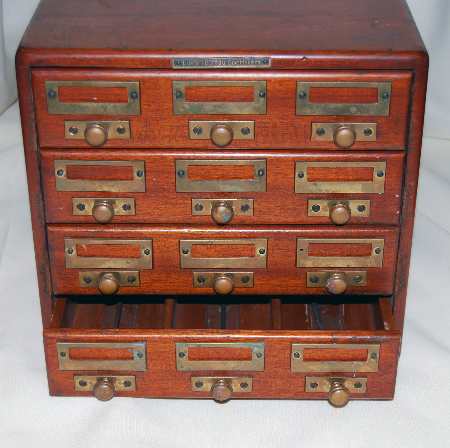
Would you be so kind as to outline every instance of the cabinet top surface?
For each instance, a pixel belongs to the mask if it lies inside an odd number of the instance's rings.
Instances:
[[[424,47],[408,8],[404,0],[297,0],[54,0],[42,0],[22,42],[22,47],[34,49],[68,49],[122,51],[147,51],[155,53],[242,52],[257,52],[273,54],[311,52],[382,52],[423,51]]]

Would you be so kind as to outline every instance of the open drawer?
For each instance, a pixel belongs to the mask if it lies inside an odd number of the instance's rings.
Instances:
[[[389,399],[393,397],[400,340],[400,332],[393,329],[390,300],[386,298],[368,297],[334,303],[329,300],[312,301],[305,297],[288,297],[284,299],[256,298],[243,302],[235,300],[225,302],[195,298],[165,298],[129,297],[126,302],[100,301],[94,297],[56,300],[52,325],[44,332],[50,391],[54,395],[95,396],[104,401],[114,396],[212,398],[218,401],[239,398],[328,399],[334,406],[344,406],[349,399]]]

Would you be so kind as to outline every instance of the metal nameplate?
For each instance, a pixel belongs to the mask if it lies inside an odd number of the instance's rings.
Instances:
[[[120,192],[145,192],[146,188],[145,171],[145,161],[117,161],[75,160],[56,160],[54,164],[55,169],[56,191],[73,191],[78,192],[84,191]],[[84,166],[95,167],[100,172],[108,167],[118,167],[129,168],[132,173],[132,180],[103,180],[81,179],[72,179],[68,178],[67,171],[67,166]]]
[[[229,277],[233,282],[233,286],[236,288],[252,288],[254,285],[254,272],[209,272],[193,272],[193,284],[194,288],[212,288],[216,279],[224,276]]]
[[[146,354],[146,346],[145,342],[116,343],[86,343],[64,342],[57,342],[56,347],[58,356],[59,370],[66,371],[101,371],[105,370],[118,371],[147,371]],[[98,350],[99,352],[103,351],[107,352],[117,350],[130,352],[130,359],[102,359],[99,353],[99,359],[92,359],[91,352],[88,359],[72,359],[70,353],[70,349],[76,349],[81,351],[85,350],[90,352]]]
[[[172,68],[177,69],[211,69],[218,68],[222,69],[247,68],[271,68],[271,57],[243,56],[223,56],[221,57],[178,57],[172,59]]]
[[[195,140],[206,140],[210,139],[211,130],[217,125],[225,125],[233,131],[233,140],[254,140],[255,136],[255,125],[254,121],[189,121],[189,138]]]
[[[99,81],[46,81],[45,86],[48,110],[48,114],[87,115],[140,115],[140,89],[139,82],[121,82]],[[121,88],[126,89],[128,101],[124,102],[113,102],[109,103],[93,102],[78,102],[74,103],[64,102],[60,101],[59,89],[64,87],[73,88],[95,88],[100,90],[103,88]]]
[[[266,114],[266,81],[173,81],[173,110],[176,115],[195,115],[212,114],[253,115]],[[236,87],[249,87],[253,88],[253,101],[249,102],[232,101],[228,102],[214,101],[210,102],[198,101],[186,101],[186,88],[197,88],[217,87],[221,88]]]
[[[333,142],[336,130],[343,126],[351,128],[355,134],[355,141],[364,142],[375,142],[377,139],[377,123],[312,123],[312,129],[311,140],[321,142]]]
[[[297,81],[296,112],[297,115],[322,115],[345,116],[349,115],[358,116],[364,116],[368,115],[377,116],[388,116],[390,111],[390,103],[392,86],[390,82],[309,82]],[[317,88],[323,89],[330,88],[341,88],[346,89],[350,88],[373,89],[378,89],[378,100],[374,103],[319,103],[310,101],[310,89]]]
[[[176,178],[176,192],[239,192],[266,192],[266,181],[267,175],[266,164],[266,160],[206,160],[203,159],[199,160],[176,160],[175,172]],[[189,178],[189,168],[193,166],[215,167],[220,175],[220,166],[247,166],[249,165],[253,167],[254,175],[253,179],[223,179],[211,180],[193,180]]]
[[[135,199],[131,198],[72,198],[72,214],[75,216],[92,216],[92,212],[95,205],[99,203],[109,203],[113,208],[114,212],[114,216],[132,216],[136,214],[135,205]]]
[[[204,370],[213,371],[217,370],[226,371],[264,371],[264,343],[229,342],[231,343],[176,343],[176,362],[178,371],[193,371]],[[230,350],[230,357],[234,349],[249,349],[251,356],[251,360],[189,360],[189,348],[206,349],[225,349]]]
[[[192,391],[197,392],[211,392],[211,390],[215,385],[218,381],[222,381],[232,388],[233,393],[242,393],[251,392],[253,383],[251,377],[192,377],[191,379]]]
[[[347,193],[384,194],[386,175],[386,162],[327,162],[309,161],[307,162],[296,162],[295,185],[295,193]],[[325,168],[335,169],[342,168],[346,169],[351,168],[369,168],[373,169],[372,181],[308,181],[308,168]]]
[[[380,352],[380,345],[376,344],[293,344],[291,355],[291,371],[296,373],[305,372],[350,372],[354,373],[359,372],[377,372]],[[347,351],[356,350],[367,350],[367,359],[362,361],[334,361],[330,360],[322,361],[304,361],[304,352],[309,349],[316,351],[324,350],[328,351],[333,350],[343,350]]]
[[[314,199],[310,199],[308,202],[308,217],[330,217],[330,211],[335,205],[340,204],[345,204],[349,208],[351,212],[351,216],[355,218],[366,218],[370,216],[370,200],[331,200]]]
[[[191,240],[180,240],[180,256],[182,269],[237,269],[260,268],[266,268],[267,264],[267,239],[253,239],[248,238],[244,239],[225,239]],[[250,257],[233,257],[227,258],[207,257],[201,258],[192,256],[192,248],[199,245],[216,246],[239,245],[249,245],[254,247],[255,255]]]
[[[114,271],[113,274],[119,283],[120,287],[140,287],[140,278],[139,271]],[[96,288],[100,279],[105,273],[101,271],[83,271],[79,273],[79,281],[80,287],[85,288]]]
[[[253,216],[254,204],[254,199],[191,199],[192,207],[192,216],[202,216],[211,215],[212,209],[219,204],[226,204],[233,209],[234,216]]]
[[[129,269],[133,270],[152,269],[152,240],[125,240],[93,238],[80,239],[64,238],[65,250],[65,265],[67,269]],[[80,256],[77,253],[77,246],[92,246],[97,245],[106,246],[110,245],[115,246],[139,246],[140,250],[140,258],[124,258]]]
[[[367,389],[367,378],[347,378],[325,377],[317,377],[307,376],[305,379],[305,392],[312,393],[327,393],[330,391],[331,385],[333,381],[340,381],[345,388],[352,394],[366,393]]]
[[[65,138],[71,140],[84,140],[86,128],[91,125],[99,125],[107,131],[107,140],[126,140],[130,139],[130,125],[129,121],[65,121]]]
[[[113,384],[115,392],[130,392],[136,390],[136,381],[134,376],[98,376],[78,375],[74,377],[74,381],[75,391],[80,392],[92,392],[95,386],[98,382],[106,379]]]
[[[297,238],[297,267],[300,268],[308,267],[313,268],[332,267],[345,268],[380,268],[383,266],[384,246],[384,239],[365,239],[361,238],[353,239],[341,238],[337,239],[321,238]],[[371,245],[371,255],[365,256],[313,256],[309,255],[310,245],[314,244],[353,245]]]
[[[318,271],[316,272],[307,272],[307,287],[312,288],[325,287],[329,278],[337,271]],[[340,271],[338,272],[344,274],[347,284],[352,287],[362,287],[367,286],[367,271]]]

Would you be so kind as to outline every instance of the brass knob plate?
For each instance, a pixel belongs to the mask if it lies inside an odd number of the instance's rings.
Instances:
[[[311,199],[308,202],[308,217],[325,217],[329,218],[333,208],[338,204],[343,204],[349,209],[350,213],[353,218],[366,218],[370,217],[371,201],[369,200],[346,200],[348,199],[341,200],[337,199],[333,200]]]
[[[255,136],[255,121],[196,121],[189,121],[189,138],[193,140],[207,140],[211,138],[211,134],[214,128],[218,126],[224,126],[231,130],[233,140],[254,140]]]
[[[193,392],[202,392],[212,394],[214,399],[216,399],[215,395],[220,399],[216,401],[223,402],[221,399],[228,400],[234,393],[241,394],[252,392],[253,388],[253,379],[250,377],[198,377],[196,376],[191,378],[191,386]],[[216,387],[215,394],[212,393],[215,386]],[[228,391],[223,388],[224,384],[228,389]],[[217,389],[217,385],[220,385],[220,390]]]
[[[73,216],[92,216],[94,207],[98,203],[106,202],[111,205],[115,216],[132,216],[136,214],[135,199],[133,198],[93,198],[77,197],[72,199],[72,212]]]
[[[129,140],[131,136],[130,129],[130,121],[65,121],[65,140],[86,140],[87,143],[93,146],[100,146],[108,140]],[[97,136],[99,144],[93,144],[87,141],[87,134]],[[101,131],[104,130],[105,134]],[[88,133],[88,127],[90,130]]]
[[[316,142],[331,143],[335,143],[336,135],[337,130],[344,127],[350,128],[354,133],[354,139],[353,143],[358,142],[377,142],[377,123],[356,123],[352,122],[344,123],[331,123],[313,123],[311,130],[311,141]]]
[[[226,198],[222,199],[192,199],[192,216],[212,216],[215,208],[217,208],[218,204],[226,204],[233,212],[233,216],[246,216],[248,217],[253,216],[254,204],[254,199],[231,199]]]
[[[78,375],[74,377],[74,390],[77,392],[93,392],[97,384],[97,393],[102,397],[107,398],[111,393],[112,390],[100,383],[113,384],[113,393],[130,392],[136,391],[136,380],[134,376],[112,376],[102,377],[90,375]]]
[[[233,283],[234,288],[252,288],[254,285],[254,272],[207,272],[202,271],[200,272],[193,272],[193,282],[194,288],[214,288],[215,283],[218,278],[226,277],[231,279]]]
[[[316,272],[307,272],[307,288],[325,288],[329,280],[337,271],[314,271]],[[347,281],[348,287],[363,287],[367,286],[367,278],[368,274],[367,271],[352,271],[347,270],[338,272],[344,275]]]
[[[140,275],[139,271],[113,271],[113,272],[121,287],[140,287]],[[104,272],[94,271],[79,271],[79,283],[80,287],[85,288],[97,288],[101,277],[104,275]]]

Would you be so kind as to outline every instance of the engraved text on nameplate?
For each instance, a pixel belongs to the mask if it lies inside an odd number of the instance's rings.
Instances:
[[[172,61],[172,65],[174,69],[194,69],[223,68],[269,68],[271,65],[271,57],[187,57],[185,58],[174,58]]]

